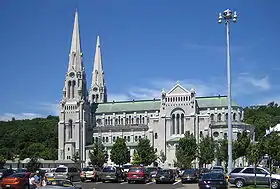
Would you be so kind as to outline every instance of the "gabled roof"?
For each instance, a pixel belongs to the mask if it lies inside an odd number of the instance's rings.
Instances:
[[[167,93],[168,95],[173,94],[180,94],[189,93],[189,91],[187,90],[182,86],[178,83]]]

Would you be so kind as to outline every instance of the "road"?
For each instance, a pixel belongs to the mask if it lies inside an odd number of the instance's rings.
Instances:
[[[151,182],[144,184],[128,184],[127,182],[117,183],[110,183],[94,182],[90,182],[82,183],[82,188],[85,189],[132,189],[130,188],[137,189],[198,189],[197,183],[193,184],[183,184],[179,181],[172,184],[156,184],[155,182]]]

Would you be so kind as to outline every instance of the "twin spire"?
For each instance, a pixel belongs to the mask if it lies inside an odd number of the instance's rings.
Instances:
[[[82,60],[82,55],[83,57],[81,46],[80,33],[79,29],[78,16],[78,11],[76,10],[75,14],[75,18],[73,31],[72,38],[70,53],[69,58],[68,72],[72,70],[78,71],[82,71],[84,70],[84,66]],[[94,62],[94,66],[92,74],[92,85],[100,85],[104,84],[104,74],[103,70],[101,53],[100,46],[100,38],[101,37],[97,36],[97,40],[96,47]]]

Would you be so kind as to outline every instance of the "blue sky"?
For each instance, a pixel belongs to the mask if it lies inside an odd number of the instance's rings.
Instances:
[[[218,13],[230,8],[237,11],[239,15],[238,22],[231,25],[231,42],[233,99],[243,106],[266,103],[280,100],[280,88],[278,81],[280,71],[279,56],[280,42],[279,31],[280,27],[279,14],[280,1],[276,0],[242,0],[230,1],[218,0],[214,1],[158,0],[143,0],[139,1],[123,0],[85,0],[81,1],[65,0],[30,0],[26,1],[18,0],[0,0],[0,17],[1,21],[0,40],[1,68],[0,119],[7,119],[11,117],[24,118],[57,114],[57,105],[61,98],[68,61],[75,9],[78,8],[80,28],[85,69],[87,73],[88,85],[90,85],[96,39],[96,35],[100,35],[104,69],[110,99],[118,100],[152,98],[158,96],[162,87],[168,90],[178,81],[188,89],[192,87],[196,88],[198,96],[226,94],[226,75],[225,26],[217,23]]]

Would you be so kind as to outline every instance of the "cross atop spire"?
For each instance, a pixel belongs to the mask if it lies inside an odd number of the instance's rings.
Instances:
[[[83,68],[82,57],[82,52],[81,48],[80,35],[78,19],[78,13],[76,8],[75,17],[74,25],[73,29],[71,47],[69,56],[69,60],[68,71],[73,70],[77,71],[81,71],[85,68]]]

